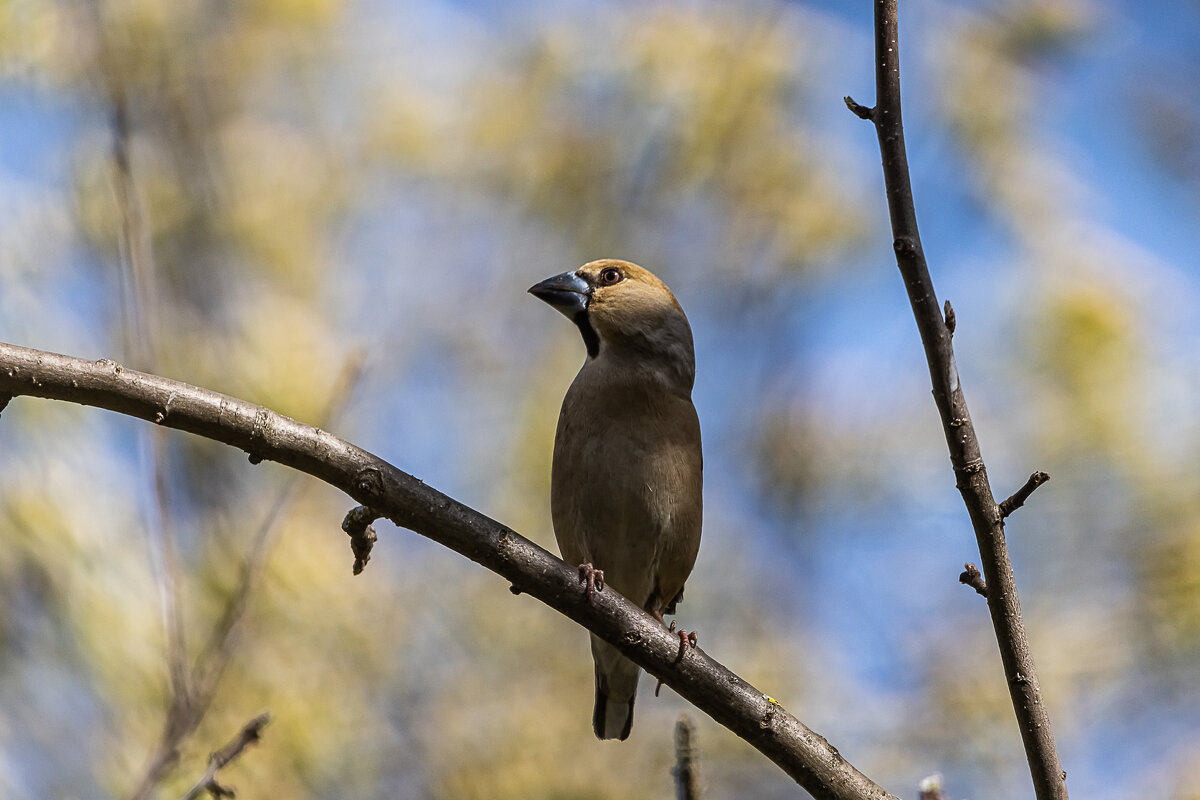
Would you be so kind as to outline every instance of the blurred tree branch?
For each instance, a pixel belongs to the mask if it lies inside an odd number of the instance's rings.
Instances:
[[[219,750],[210,754],[208,766],[203,776],[184,796],[183,800],[195,800],[206,792],[212,797],[217,798],[226,797],[231,798],[235,797],[235,792],[217,781],[217,772],[239,757],[248,746],[257,742],[261,738],[262,730],[269,721],[269,714],[263,713],[246,723],[234,738]]]
[[[240,626],[254,589],[259,585],[279,529],[278,523],[284,512],[298,495],[299,478],[296,474],[283,486],[255,534],[235,587],[226,600],[221,614],[214,625],[203,648],[190,667],[179,643],[180,680],[174,678],[175,644],[170,643],[172,658],[171,696],[162,733],[141,781],[131,798],[137,800],[148,798],[178,760],[180,746],[186,738],[196,731],[212,703],[223,675],[233,656]],[[361,376],[363,358],[359,351],[348,358],[334,387],[323,419],[331,421],[337,417]],[[160,428],[155,433],[166,434]]]
[[[152,429],[144,437],[147,461],[150,466],[149,481],[154,499],[152,519],[148,520],[149,536],[157,547],[154,551],[157,582],[167,642],[167,662],[170,681],[168,707],[161,737],[132,800],[145,800],[178,759],[180,742],[198,727],[208,703],[191,686],[182,606],[179,597],[182,576],[176,534],[173,528],[168,499],[168,456],[164,430]],[[122,279],[126,282],[122,296],[125,352],[148,369],[158,369],[158,319],[150,317],[156,308],[152,247],[133,172],[128,97],[120,86],[113,84],[108,93],[112,123],[112,152],[115,196],[120,213],[119,247]]]
[[[678,718],[675,729],[675,742],[676,764],[672,771],[676,787],[676,800],[703,800],[704,793],[699,773],[698,757],[695,743],[696,733],[694,724],[688,715],[684,714]]]
[[[897,0],[875,0],[875,52],[877,104],[869,109],[845,97],[849,110],[875,125],[880,148],[896,256],[925,350],[935,398],[956,478],[976,534],[987,588],[981,592],[981,584],[971,584],[987,598],[1011,696],[1038,800],[1066,800],[1067,789],[1022,618],[1014,577],[1005,542],[1003,520],[1007,513],[994,500],[979,445],[959,381],[952,344],[953,322],[942,315],[921,246],[903,136],[901,107]],[[1036,472],[1026,487],[1007,501],[1008,512],[1019,505],[1043,481]]]
[[[148,430],[147,459],[150,464],[154,514],[150,523],[152,542],[157,544],[157,576],[167,638],[169,697],[162,733],[131,799],[148,799],[178,761],[181,745],[203,722],[236,646],[238,628],[252,592],[258,583],[274,540],[275,524],[295,495],[299,476],[293,476],[286,484],[254,538],[234,591],[225,599],[224,608],[195,662],[189,665],[180,588],[183,582],[176,534],[169,509],[167,432],[160,427]],[[159,363],[158,291],[150,228],[134,175],[129,97],[113,71],[105,69],[112,133],[112,154],[115,195],[120,214],[119,251],[125,290],[122,294],[126,353],[135,361],[157,371]],[[214,796],[233,796],[215,781],[215,772],[238,755],[247,743],[256,740],[267,715],[249,722],[235,742],[213,755],[207,776],[188,797],[207,791]],[[346,362],[322,420],[331,421],[357,381],[362,361],[361,354],[353,354]],[[97,29],[104,29],[97,16]]]
[[[271,460],[309,474],[338,488],[397,524],[439,542],[504,577],[522,592],[531,595],[619,647],[628,657],[759,750],[819,800],[853,800],[894,798],[847,762],[829,743],[785,710],[780,704],[695,647],[678,661],[679,640],[653,618],[614,592],[600,592],[589,603],[580,585],[577,570],[512,530],[441,493],[377,457],[333,435],[245,401],[155,375],[134,371],[108,359],[93,361],[0,343],[0,393],[61,400],[103,408],[234,446],[247,452],[252,462]]]

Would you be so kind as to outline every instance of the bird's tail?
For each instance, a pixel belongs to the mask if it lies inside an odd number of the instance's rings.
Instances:
[[[596,693],[593,720],[594,732],[599,739],[628,739],[631,729],[640,668],[622,655],[619,650],[594,635],[590,638],[595,666]]]

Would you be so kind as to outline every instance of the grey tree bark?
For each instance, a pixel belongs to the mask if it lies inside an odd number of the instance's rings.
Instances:
[[[244,449],[252,463],[270,460],[301,471],[335,486],[377,515],[449,547],[510,581],[515,591],[531,595],[620,648],[623,653],[705,713],[759,750],[818,800],[859,800],[895,798],[852,766],[828,742],[783,708],[778,702],[733,673],[698,647],[681,649],[679,639],[641,609],[611,591],[598,593],[588,603],[577,569],[507,527],[462,504],[372,454],[329,433],[245,401],[163,377],[131,370],[107,358],[95,362],[0,342],[0,410],[9,397],[28,396],[66,401],[103,408]]]

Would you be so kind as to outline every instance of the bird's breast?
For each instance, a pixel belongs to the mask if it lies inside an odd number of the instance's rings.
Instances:
[[[556,437],[552,475],[552,508],[555,530],[565,559],[594,562],[618,591],[643,603],[657,583],[662,553],[688,553],[685,573],[689,571],[699,537],[702,475],[699,423],[690,399],[669,393],[647,394],[603,392],[577,380],[565,399]]]

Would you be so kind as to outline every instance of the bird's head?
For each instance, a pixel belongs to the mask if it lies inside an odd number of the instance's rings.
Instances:
[[[690,390],[694,375],[694,355],[691,329],[682,308],[668,287],[650,271],[630,262],[613,259],[603,259],[588,263],[576,270],[551,277],[530,288],[530,293],[546,302],[572,320],[580,329],[590,358],[636,359],[649,365],[665,367]]]

